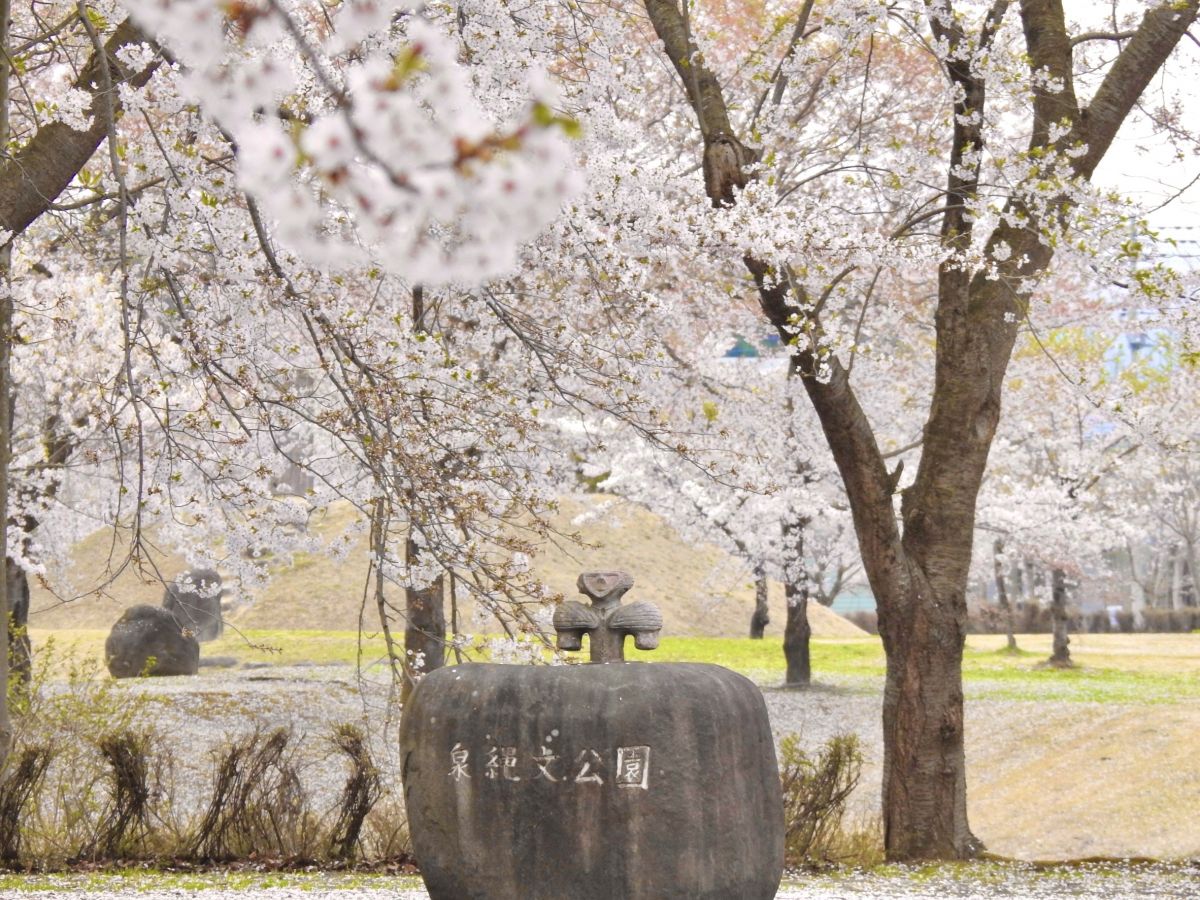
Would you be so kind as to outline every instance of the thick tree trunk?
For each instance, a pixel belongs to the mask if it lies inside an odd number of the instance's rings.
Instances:
[[[1013,608],[1008,595],[1003,558],[1003,551],[1004,543],[1002,539],[995,539],[993,546],[993,561],[994,575],[998,604],[1004,617],[1006,626],[1007,650],[1013,653],[1018,649],[1014,632],[1014,617]]]
[[[1059,668],[1070,668],[1073,664],[1070,656],[1069,647],[1066,576],[1062,569],[1055,567],[1052,573],[1052,602],[1051,606],[1053,635],[1052,644],[1052,654],[1048,661],[1049,665]]]
[[[784,652],[786,663],[786,674],[785,687],[803,687],[811,684],[811,669],[810,648],[811,628],[807,617],[808,599],[808,588],[789,583],[785,585],[785,594],[787,606],[784,640]]]
[[[885,845],[889,859],[941,858],[954,859],[973,857],[983,846],[970,831],[967,818],[961,668],[963,643],[960,601],[955,597],[937,597],[928,586],[915,588],[909,602],[910,614],[901,617],[880,612],[880,629],[888,659],[883,706],[884,753],[883,798]]]
[[[407,622],[404,639],[410,672],[417,677],[444,666],[446,640],[446,626],[444,614],[444,576],[438,576],[430,586],[419,589],[406,589],[406,612]]]
[[[755,608],[751,618],[749,635],[751,639],[764,639],[765,628],[770,622],[768,601],[769,597],[769,584],[765,574],[760,567],[755,570]]]

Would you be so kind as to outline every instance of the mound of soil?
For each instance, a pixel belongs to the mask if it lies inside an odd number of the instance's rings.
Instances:
[[[533,571],[553,590],[568,600],[578,595],[575,584],[579,571],[619,568],[630,572],[636,581],[628,600],[651,600],[663,610],[665,635],[692,636],[746,636],[754,602],[753,577],[746,567],[714,546],[688,543],[664,519],[636,505],[601,495],[563,496],[555,526],[565,534],[579,534],[581,546],[559,540],[533,560]],[[244,595],[226,579],[231,593],[227,619],[244,628],[354,630],[358,625],[367,560],[366,538],[361,535],[342,558],[303,554],[275,572],[271,583],[256,596]],[[39,583],[32,589],[30,625],[37,628],[107,628],[129,607],[139,603],[160,604],[163,593],[162,578],[170,579],[190,565],[180,553],[155,553],[140,570],[130,566],[107,584],[113,551],[119,561],[123,549],[109,531],[100,531],[77,544],[67,576],[77,594],[104,586],[102,590],[65,604]],[[862,636],[866,633],[829,609],[810,603],[809,620],[815,637],[846,638]],[[314,514],[311,528],[332,540],[355,522],[354,510],[344,505]],[[772,582],[769,637],[781,636],[786,614],[782,585]]]

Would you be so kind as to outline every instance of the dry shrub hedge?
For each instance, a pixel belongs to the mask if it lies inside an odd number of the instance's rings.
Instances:
[[[882,861],[882,834],[877,822],[847,824],[846,815],[848,800],[860,781],[863,761],[859,741],[855,735],[839,735],[830,739],[814,757],[803,751],[797,735],[788,735],[781,740],[779,761],[785,814],[785,860],[789,867],[817,868],[833,864],[872,865]]]
[[[0,867],[46,871],[73,864],[144,860],[202,864],[251,858],[281,864],[378,864],[408,861],[407,823],[398,797],[386,791],[365,732],[355,725],[339,725],[328,736],[305,738],[288,729],[261,730],[231,736],[212,751],[209,796],[198,813],[180,809],[172,802],[177,788],[169,741],[155,729],[151,706],[143,695],[120,689],[91,662],[83,662],[50,646],[39,654],[33,678],[20,696],[13,696],[15,742],[0,776]],[[303,781],[310,768],[300,763],[305,740],[324,747],[347,773],[337,801],[328,809],[317,809]],[[66,673],[66,682],[51,680],[49,672]]]

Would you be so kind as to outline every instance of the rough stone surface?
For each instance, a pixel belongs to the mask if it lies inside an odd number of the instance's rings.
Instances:
[[[109,672],[116,678],[137,677],[144,674],[155,676],[192,675],[197,674],[199,663],[199,644],[195,637],[185,630],[170,611],[163,608],[143,604],[128,608],[114,625],[105,643],[105,659]]]
[[[674,900],[767,900],[775,895],[783,870],[783,821],[779,778],[768,714],[759,689],[744,677],[715,665],[612,663],[547,668],[474,664],[441,669],[424,678],[407,704],[399,742],[405,797],[414,849],[432,900],[562,900]]]
[[[182,573],[175,582],[167,585],[162,602],[163,607],[173,613],[178,623],[193,632],[199,642],[215,640],[222,636],[223,628],[221,609],[221,599],[225,592],[222,586],[222,577],[213,569],[194,569]]]

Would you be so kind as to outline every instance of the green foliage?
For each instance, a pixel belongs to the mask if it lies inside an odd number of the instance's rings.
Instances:
[[[555,113],[550,107],[541,103],[535,103],[533,108],[532,115],[534,123],[544,128],[553,127],[559,127],[568,138],[579,138],[582,134],[582,127],[578,121],[572,118]]]

